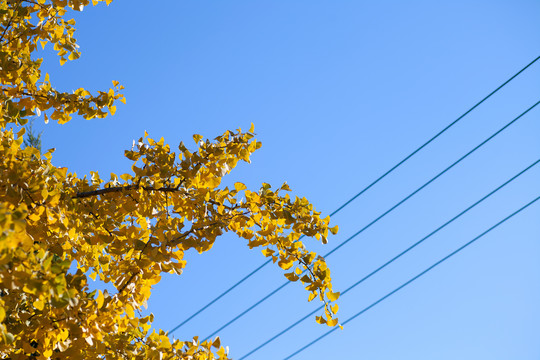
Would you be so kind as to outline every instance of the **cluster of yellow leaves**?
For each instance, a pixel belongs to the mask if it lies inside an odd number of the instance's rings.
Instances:
[[[159,282],[163,272],[180,274],[185,266],[184,253],[190,249],[202,252],[209,250],[220,235],[231,231],[246,240],[251,248],[257,247],[287,272],[285,276],[292,281],[300,280],[308,291],[310,301],[317,296],[325,305],[325,313],[316,318],[318,322],[335,326],[337,306],[331,304],[340,294],[332,291],[330,273],[323,259],[305,248],[299,237],[305,235],[325,242],[329,232],[336,233],[337,227],[329,229],[329,218],[322,218],[305,198],[290,198],[286,184],[274,189],[266,183],[255,193],[239,182],[231,188],[221,186],[221,180],[241,161],[249,162],[251,154],[261,146],[254,138],[253,127],[247,132],[229,131],[211,141],[195,134],[197,149],[192,152],[181,142],[176,153],[163,140],[155,141],[146,134],[124,155],[133,162],[131,174],[113,175],[104,181],[96,171],[83,178],[51,163],[52,150],[41,155],[37,149],[22,146],[24,130],[19,127],[38,111],[52,112],[48,118],[64,123],[76,112],[86,118],[106,116],[105,108],[114,113],[114,101],[123,97],[116,92],[122,88],[115,82],[115,89],[92,96],[84,88],[67,95],[52,89],[47,74],[41,84],[40,60],[30,60],[38,41],[52,42],[62,58],[77,59],[73,22],[63,20],[67,8],[81,10],[89,2],[83,0],[0,1],[0,42],[2,46],[0,57],[0,221],[0,354],[1,358],[76,359],[226,359],[227,355],[218,338],[200,342],[197,337],[189,341],[170,341],[166,333],[151,331],[152,316],[142,317],[139,312],[149,299],[153,285]],[[88,290],[88,277],[112,284],[116,290],[112,293]]]
[[[69,8],[81,11],[90,2],[86,0],[54,0],[50,1],[40,0],[31,1],[19,0],[1,0],[0,5],[0,99],[0,126],[4,127],[8,123],[24,124],[28,116],[43,113],[45,120],[51,119],[63,123],[68,122],[75,112],[87,119],[107,116],[107,111],[113,115],[116,109],[113,104],[115,100],[125,101],[123,96],[118,92],[123,88],[114,80],[112,89],[94,95],[83,89],[78,89],[71,93],[60,92],[54,89],[46,73],[43,77],[40,69],[42,60],[33,58],[38,47],[50,43],[59,56],[61,65],[68,59],[73,60],[80,56],[74,35],[75,20],[71,19],[66,21],[63,17]]]

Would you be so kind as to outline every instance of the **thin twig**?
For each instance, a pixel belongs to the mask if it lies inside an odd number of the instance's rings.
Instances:
[[[11,25],[16,13],[18,12],[20,6],[22,1],[19,1],[15,10],[14,10],[12,15],[1,36],[0,37],[0,42],[3,41],[4,37],[5,36],[8,29]]]

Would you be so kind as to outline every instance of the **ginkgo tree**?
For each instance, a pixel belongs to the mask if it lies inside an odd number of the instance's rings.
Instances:
[[[152,289],[164,272],[180,274],[186,265],[184,255],[190,248],[201,253],[210,250],[218,237],[227,232],[235,233],[251,248],[260,248],[263,254],[284,270],[287,280],[301,282],[309,294],[309,301],[317,298],[325,304],[324,313],[317,317],[317,322],[337,326],[335,299],[340,295],[332,290],[330,272],[323,258],[308,250],[300,240],[302,236],[313,237],[325,243],[329,234],[337,232],[337,227],[329,228],[329,217],[323,218],[305,198],[291,198],[287,184],[274,188],[265,183],[256,191],[250,191],[239,181],[231,188],[221,186],[222,179],[241,161],[249,162],[251,154],[262,145],[254,137],[254,129],[229,131],[210,141],[194,134],[195,147],[191,150],[182,142],[174,152],[163,140],[156,141],[145,133],[125,156],[132,161],[132,173],[102,179],[96,171],[83,179],[52,163],[53,149],[43,153],[31,146],[24,146],[24,126],[30,118],[39,115],[46,121],[66,123],[75,115],[86,119],[101,118],[114,114],[116,101],[124,102],[121,85],[115,80],[111,89],[93,94],[82,88],[69,93],[54,89],[48,74],[41,71],[42,59],[35,57],[38,47],[53,46],[62,63],[80,57],[74,34],[74,19],[65,20],[71,10],[79,11],[89,4],[89,0],[0,0],[0,7],[0,329],[0,355],[2,359],[126,359],[226,359],[227,355],[218,338],[201,341],[196,337],[186,341],[171,341],[165,332],[151,329],[152,316],[141,316],[139,310],[146,305]],[[88,277],[110,283],[116,291],[89,290]]]

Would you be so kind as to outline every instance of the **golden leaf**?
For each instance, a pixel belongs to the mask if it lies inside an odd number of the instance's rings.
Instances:
[[[340,292],[333,292],[329,291],[327,294],[328,299],[331,301],[335,301],[339,298],[340,294]]]
[[[33,304],[34,307],[39,310],[42,311],[44,307],[44,302],[38,299],[39,300],[34,301]]]

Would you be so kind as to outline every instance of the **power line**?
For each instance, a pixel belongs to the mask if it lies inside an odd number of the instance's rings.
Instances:
[[[464,113],[411,153],[404,158],[383,174],[331,213],[330,217],[336,214],[379,182],[403,164],[429,144],[432,142],[458,122],[493,95],[531,66],[540,59],[540,55],[507,80]],[[169,335],[185,324],[212,305],[245,281],[263,268],[271,262],[271,258],[263,263],[244,277],[187,318],[168,332]]]
[[[401,252],[397,255],[352,285],[345,290],[341,292],[341,298],[351,290],[365,281],[401,257],[450,224],[494,194],[536,165],[540,163],[540,159],[539,159],[523,170],[499,186],[455,216],[421,239]],[[246,354],[239,358],[239,360],[243,360],[273,341],[293,328],[319,311],[325,307],[322,305],[289,326],[275,335]]]
[[[518,116],[490,136],[442,171],[418,188],[372,221],[327,253],[322,256],[326,258],[342,247],[376,223],[415,195],[436,180],[474,152],[498,135],[526,114],[540,103],[540,101],[538,101]],[[209,339],[236,321],[286,286],[292,282],[286,280],[282,285],[271,292],[251,306],[206,337],[205,339]]]
[[[473,243],[497,227],[522,211],[540,199],[540,196],[539,196],[494,225],[456,250],[435,263],[420,273],[370,305],[366,307],[342,323],[342,325],[345,325],[383,301],[422,276],[437,266]],[[339,328],[335,327],[325,333],[293,353],[282,360],[288,360],[322,339]]]

